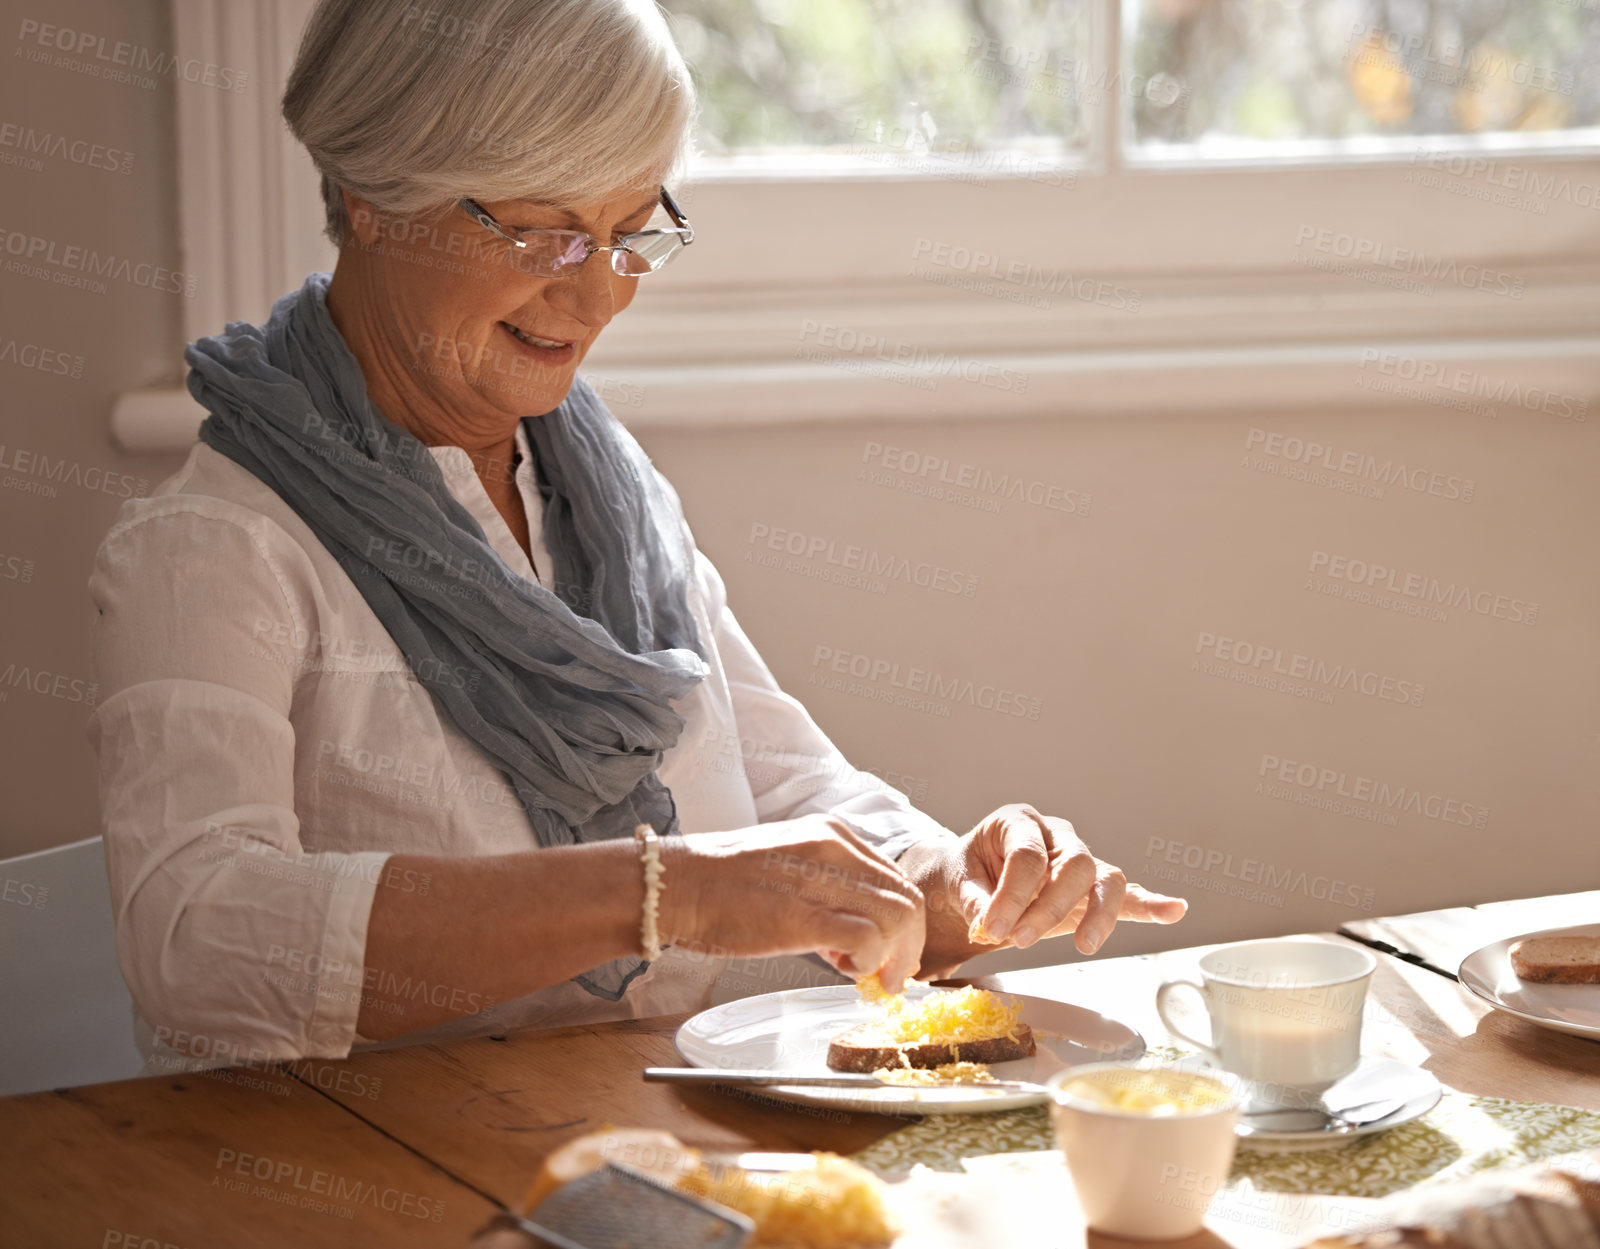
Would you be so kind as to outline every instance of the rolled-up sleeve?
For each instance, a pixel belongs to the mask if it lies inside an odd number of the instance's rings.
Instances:
[[[269,543],[271,524],[215,498],[175,496],[131,503],[99,551],[89,590],[97,610],[93,646],[101,700],[90,721],[120,963],[134,1001],[162,1045],[192,1058],[228,1061],[346,1054],[357,1037],[368,916],[387,853],[307,853],[295,807],[295,732],[290,716],[308,628],[302,574]]]
[[[916,843],[931,837],[955,837],[934,818],[915,808],[905,794],[873,774],[854,768],[797,699],[784,692],[728,607],[722,578],[708,558],[697,552],[700,573],[715,620],[715,640],[728,681],[744,768],[761,822],[772,822],[820,812],[839,818],[892,859]]]

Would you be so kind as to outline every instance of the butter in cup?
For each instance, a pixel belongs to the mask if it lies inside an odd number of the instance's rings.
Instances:
[[[1219,1109],[1232,1097],[1231,1091],[1221,1082],[1203,1074],[1170,1067],[1143,1068],[1115,1066],[1091,1071],[1078,1070],[1062,1080],[1055,1090],[1060,1097],[1092,1109],[1158,1117],[1202,1112]]]
[[[1245,1094],[1238,1081],[1225,1073],[1139,1062],[1094,1064],[1066,1069],[1050,1077],[1052,1118],[1057,1142],[1063,1153],[1089,1227],[1110,1235],[1154,1239],[1177,1239],[1200,1231],[1212,1199],[1227,1176],[1236,1145],[1235,1129]]]

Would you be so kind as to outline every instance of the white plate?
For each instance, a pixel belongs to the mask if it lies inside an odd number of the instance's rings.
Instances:
[[[833,1037],[873,1017],[854,985],[834,985],[773,993],[734,1001],[702,1012],[685,1022],[676,1033],[675,1046],[684,1060],[694,1066],[827,1074],[826,1054]],[[1038,1051],[1029,1058],[990,1065],[996,1079],[1040,1082],[1059,1069],[1088,1062],[1132,1060],[1145,1052],[1145,1041],[1133,1028],[1084,1008],[1028,996],[1005,994],[1023,1004],[1022,1020],[1034,1030]],[[758,1093],[783,1100],[838,1109],[893,1114],[969,1113],[1002,1110],[1042,1103],[1042,1095],[1023,1092],[988,1092],[959,1086],[858,1088],[774,1085],[761,1088]],[[913,1002],[938,990],[915,984],[907,990]]]
[[[1304,1128],[1279,1128],[1286,1116],[1253,1116],[1248,1105],[1237,1128],[1240,1148],[1275,1152],[1306,1149],[1327,1149],[1407,1123],[1430,1111],[1442,1098],[1442,1089],[1437,1079],[1429,1072],[1397,1060],[1370,1055],[1362,1058],[1356,1070],[1337,1083],[1325,1096],[1331,1105],[1350,1107],[1376,1098],[1405,1098],[1402,1104],[1379,1120],[1357,1126],[1320,1123]],[[1321,1119],[1315,1114],[1307,1113],[1307,1120]]]
[[[1495,942],[1470,954],[1459,967],[1458,981],[1491,1007],[1544,1027],[1589,1038],[1600,1038],[1600,985],[1541,984],[1520,981],[1512,968],[1508,949],[1517,942],[1534,936],[1600,936],[1600,924],[1587,924],[1528,933]]]

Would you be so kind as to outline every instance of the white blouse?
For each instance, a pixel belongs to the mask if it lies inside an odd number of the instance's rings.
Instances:
[[[152,496],[126,502],[99,551],[89,588],[98,611],[93,645],[101,698],[90,722],[121,968],[137,1008],[136,1031],[153,1064],[344,1056],[356,1045],[368,918],[377,886],[426,892],[427,873],[388,871],[388,855],[480,856],[538,849],[534,833],[508,778],[443,714],[345,572],[297,515],[264,482],[202,443]],[[698,549],[688,602],[709,649],[710,675],[675,706],[686,726],[660,767],[686,834],[734,829],[819,811],[836,814],[891,855],[945,829],[880,779],[852,768],[797,701],[783,692],[727,607],[724,582]],[[693,1010],[710,1003],[722,962],[669,950],[613,1004],[569,981],[502,1004],[445,985],[384,983],[384,996],[424,994],[477,1013],[405,1038],[412,1041]],[[430,448],[448,484],[513,571],[536,576],[460,447]],[[552,585],[531,450],[519,425],[516,482],[526,511],[539,584]]]

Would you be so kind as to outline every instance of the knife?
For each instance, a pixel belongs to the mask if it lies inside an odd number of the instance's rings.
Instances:
[[[946,1089],[955,1088],[1015,1092],[1048,1095],[1049,1090],[1037,1083],[1018,1081],[955,1082],[936,1084],[901,1084],[866,1073],[844,1073],[810,1074],[732,1069],[648,1067],[643,1070],[643,1079],[652,1082],[709,1083],[739,1086],[793,1085],[798,1086],[893,1088],[900,1089]]]

